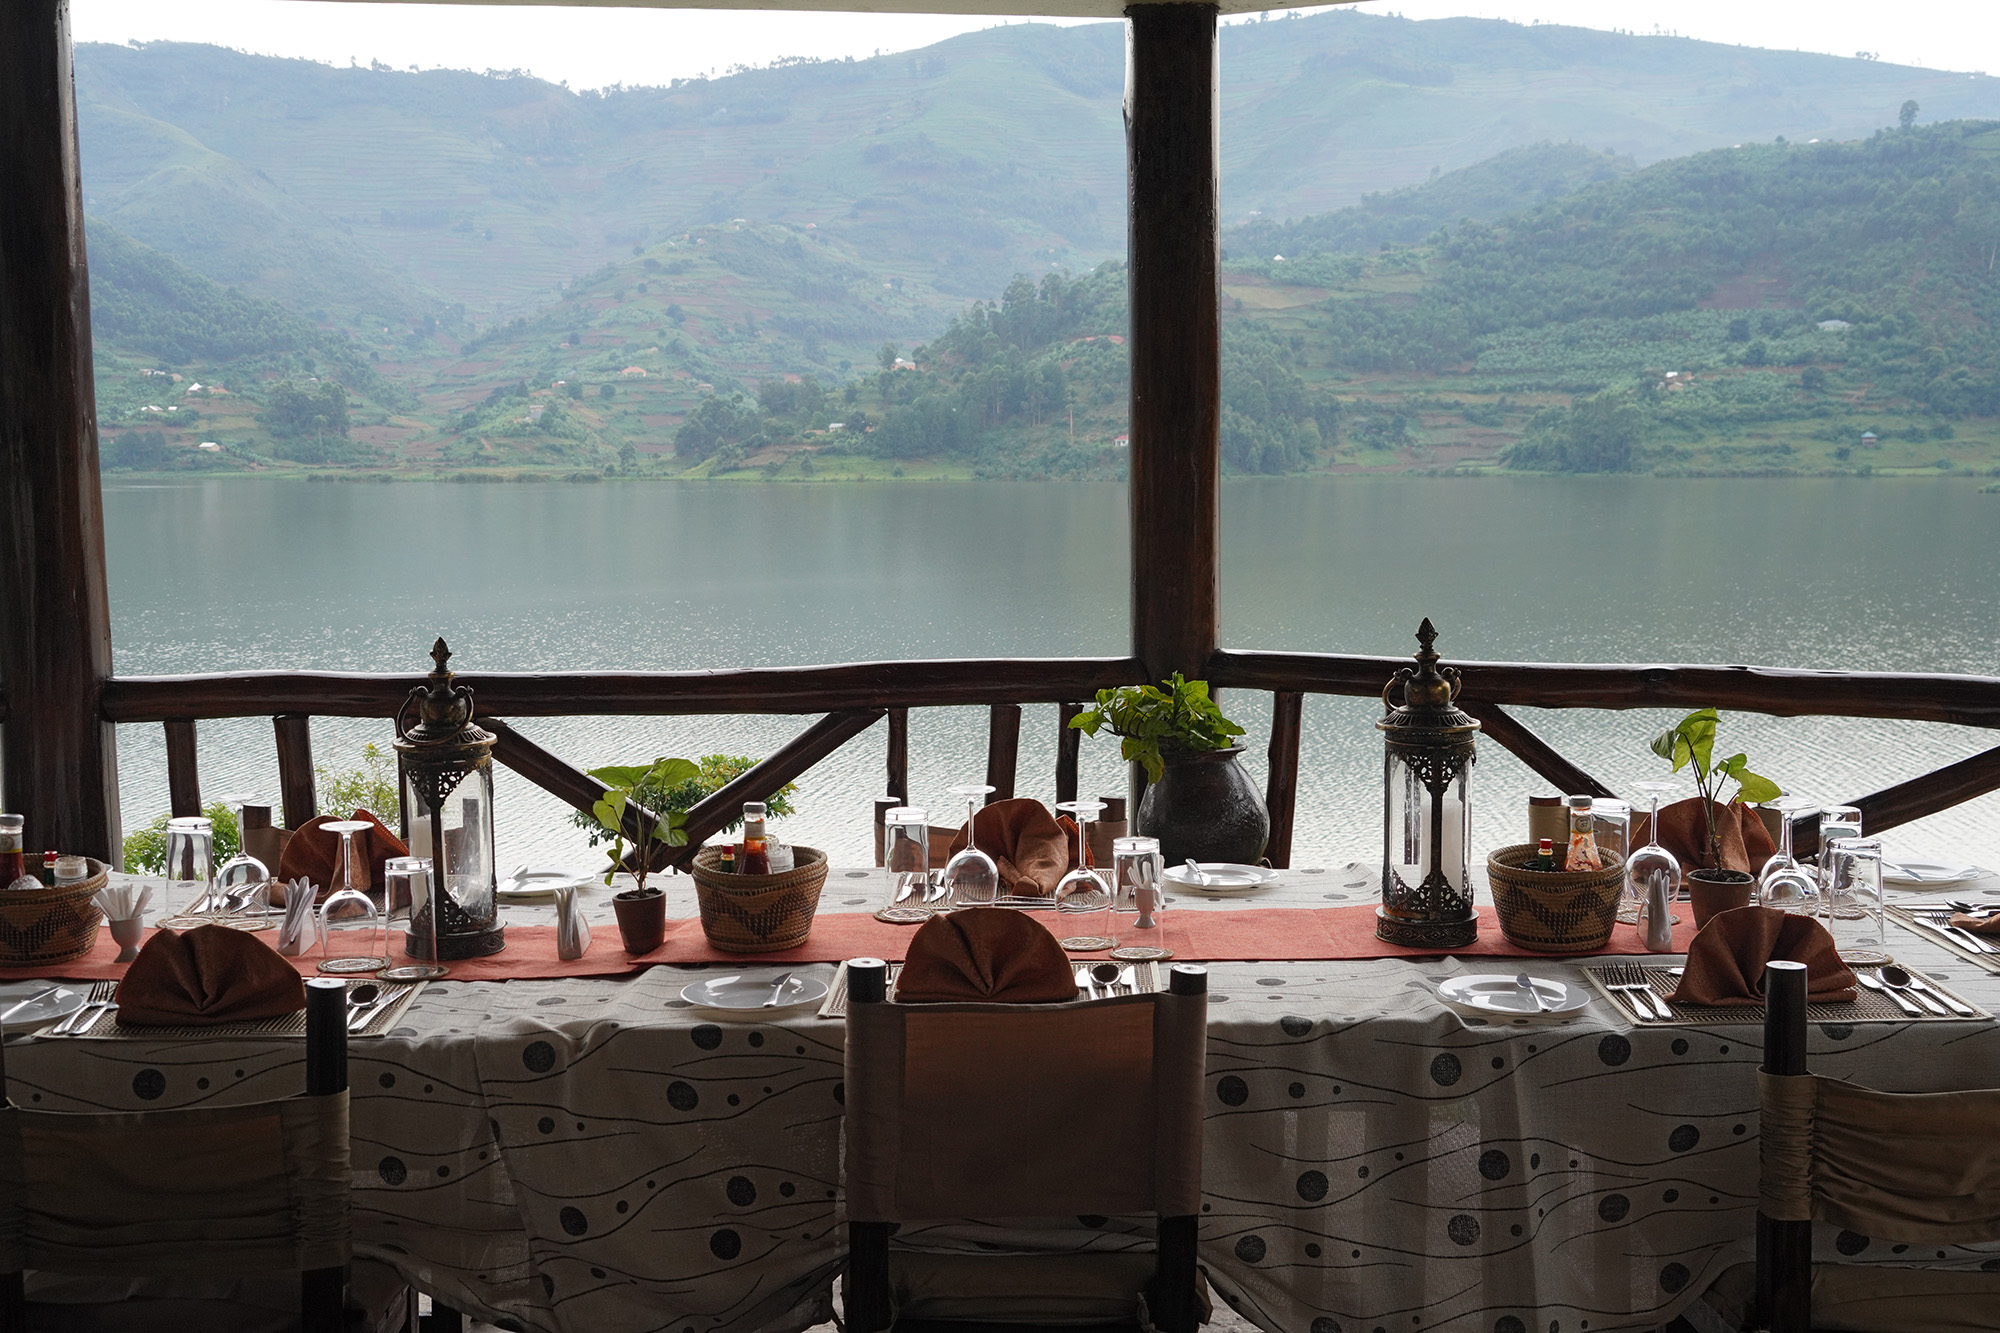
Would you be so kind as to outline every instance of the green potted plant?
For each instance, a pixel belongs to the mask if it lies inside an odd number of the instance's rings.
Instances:
[[[619,869],[630,869],[636,887],[614,895],[613,904],[623,944],[630,954],[644,954],[659,946],[664,939],[665,905],[663,892],[647,885],[655,845],[685,846],[685,810],[654,811],[637,800],[634,792],[667,790],[700,778],[699,766],[685,759],[661,757],[643,766],[609,766],[589,771],[589,776],[606,786],[603,795],[594,803],[592,813],[598,824],[612,836],[605,882],[608,886]],[[628,830],[624,820],[628,811],[634,815],[633,828]],[[628,836],[633,844],[629,859],[624,852]]]
[[[1751,771],[1744,752],[1717,761],[1713,754],[1720,715],[1711,707],[1694,711],[1652,739],[1651,751],[1670,762],[1673,773],[1691,766],[1696,783],[1699,824],[1698,863],[1684,874],[1698,927],[1717,912],[1748,904],[1755,882],[1754,874],[1725,866],[1723,845],[1727,822],[1734,820],[1742,828],[1746,804],[1775,799],[1783,793],[1776,783]]]
[[[1256,865],[1263,853],[1271,822],[1261,794],[1237,761],[1242,749],[1233,742],[1244,730],[1221,713],[1204,681],[1187,681],[1177,672],[1159,685],[1123,687],[1098,692],[1094,706],[1075,717],[1070,725],[1094,737],[1103,728],[1121,737],[1121,757],[1142,766],[1149,780],[1134,823],[1135,833],[1160,839],[1163,858],[1169,866],[1188,860]]]

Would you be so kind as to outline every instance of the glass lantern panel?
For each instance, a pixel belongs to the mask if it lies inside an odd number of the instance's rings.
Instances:
[[[411,856],[432,859],[433,865],[442,866],[442,887],[461,911],[475,923],[490,924],[496,917],[491,765],[484,762],[465,775],[458,785],[445,795],[438,811],[431,810],[413,775],[405,774],[405,803],[409,812]]]
[[[1415,894],[1431,872],[1434,856],[1450,890],[1468,898],[1469,768],[1460,772],[1439,797],[1434,797],[1418,772],[1394,750],[1386,754],[1385,861],[1403,890]]]

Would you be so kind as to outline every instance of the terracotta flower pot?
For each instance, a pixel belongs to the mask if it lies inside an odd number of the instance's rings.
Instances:
[[[1256,865],[1262,856],[1270,829],[1269,815],[1260,792],[1237,761],[1241,746],[1208,752],[1164,751],[1162,779],[1148,786],[1140,804],[1134,831],[1159,839],[1165,865],[1176,866],[1188,860]]]
[[[1746,872],[1736,870],[1699,868],[1688,872],[1684,877],[1691,901],[1695,926],[1699,931],[1714,914],[1750,905],[1756,885],[1755,878]]]
[[[640,955],[648,953],[662,945],[665,933],[665,896],[660,889],[650,887],[644,890],[627,890],[614,895],[613,904],[623,945],[629,954]]]

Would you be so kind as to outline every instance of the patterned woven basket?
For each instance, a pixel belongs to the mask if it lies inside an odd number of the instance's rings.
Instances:
[[[103,914],[93,895],[106,886],[109,868],[104,862],[89,859],[90,877],[76,884],[9,892],[0,887],[0,967],[20,967],[68,962],[90,952]]]
[[[1499,923],[1506,939],[1523,948],[1555,955],[1600,951],[1609,940],[1616,918],[1624,883],[1624,861],[1605,850],[1606,869],[1593,872],[1544,872],[1525,869],[1539,849],[1526,843],[1501,848],[1489,854],[1487,865],[1489,881]]]
[[[799,946],[808,938],[828,868],[824,851],[794,845],[795,867],[789,871],[764,876],[719,872],[720,848],[705,848],[697,854],[692,867],[703,929],[710,944],[718,950],[735,953],[777,952]]]

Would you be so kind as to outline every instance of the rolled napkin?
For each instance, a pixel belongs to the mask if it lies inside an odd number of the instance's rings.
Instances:
[[[1695,796],[1661,808],[1658,842],[1673,854],[1684,871],[1705,867],[1732,869],[1757,874],[1777,849],[1761,819],[1750,808],[1736,803],[1725,805],[1710,804],[1721,836],[1723,866],[1709,866],[1709,850],[1700,813],[1700,798]],[[1631,835],[1631,846],[1637,848],[1652,839],[1648,816],[1636,814]]]
[[[287,840],[274,877],[283,884],[304,877],[323,898],[339,865],[340,836],[322,831],[322,825],[345,817],[327,814],[308,821]],[[355,833],[356,877],[366,881],[360,886],[373,891],[384,884],[384,864],[388,858],[409,855],[406,845],[367,809],[356,809],[350,818],[371,823],[371,830]]]
[[[119,1022],[128,1025],[214,1025],[282,1016],[304,1009],[305,989],[299,973],[252,933],[215,925],[206,925],[184,932],[157,930],[130,966],[118,989]]]
[[[1856,999],[1857,979],[1840,958],[1832,936],[1812,918],[1771,908],[1748,906],[1719,913],[1698,933],[1690,946],[1682,979],[1670,999],[1676,1002],[1715,1006],[1750,1006],[1764,1003],[1763,981],[1767,962],[1796,961],[1807,966],[1808,999],[1812,1003],[1840,1003]]]
[[[1015,798],[991,803],[978,811],[972,824],[979,848],[995,859],[1003,893],[1019,896],[1051,896],[1064,875],[1075,867],[1076,832],[1074,824],[1066,818],[1056,819],[1037,799]],[[967,845],[963,826],[951,841],[948,854],[955,854]]]
[[[1002,908],[975,907],[932,917],[912,936],[896,986],[896,1001],[912,1003],[955,1002],[1055,1003],[1077,999],[1077,988],[1070,962],[1055,937],[1029,914]]]
[[[277,950],[282,956],[293,957],[305,955],[320,937],[315,898],[310,882],[302,877],[293,881],[284,897],[285,914],[279,928]]]
[[[581,958],[591,943],[591,930],[576,895],[578,886],[571,884],[555,887],[554,894],[557,918],[556,935],[557,952],[560,960],[573,961]]]
[[[1986,935],[2000,935],[2000,911],[1984,915],[1960,911],[1953,914],[1948,921],[1949,925],[1977,934]]]

